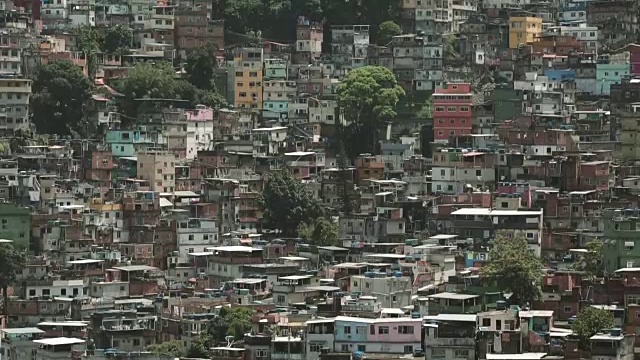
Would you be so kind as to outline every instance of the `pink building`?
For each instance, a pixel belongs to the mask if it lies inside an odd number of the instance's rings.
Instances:
[[[640,45],[633,44],[629,44],[627,48],[630,54],[630,73],[632,76],[636,75],[640,75]]]
[[[400,317],[402,318],[382,318],[374,319],[370,327],[368,334],[366,347],[368,352],[375,352],[380,353],[384,352],[393,353],[407,353],[410,346],[412,351],[422,347],[422,336],[421,334],[423,322],[421,318],[413,319],[415,318]]]
[[[471,134],[472,130],[472,96],[471,85],[468,83],[448,83],[443,89],[436,89],[436,91],[432,96],[433,101],[434,133],[434,140],[437,142],[447,142],[450,136],[463,135]]]

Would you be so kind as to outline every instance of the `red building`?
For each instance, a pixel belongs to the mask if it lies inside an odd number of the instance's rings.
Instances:
[[[433,101],[434,131],[434,140],[437,142],[447,142],[450,136],[463,135],[471,134],[472,128],[472,98],[471,85],[468,83],[449,83],[442,89],[437,89],[432,96]]]

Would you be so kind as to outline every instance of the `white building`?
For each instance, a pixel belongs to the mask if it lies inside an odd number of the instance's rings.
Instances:
[[[318,360],[322,349],[326,347],[333,349],[335,340],[335,319],[331,318],[329,319],[316,319],[310,320],[305,323],[306,327],[306,360]]]
[[[351,277],[350,282],[350,288],[352,292],[358,292],[363,296],[374,296],[383,306],[391,308],[400,308],[406,306],[411,305],[411,300],[412,284],[410,278],[405,276],[390,276],[385,273],[375,273],[371,272],[366,275],[356,275]]]
[[[85,285],[83,280],[53,280],[49,283],[45,284],[31,285],[27,284],[25,287],[25,292],[26,298],[30,298],[37,297],[41,298],[66,297],[73,297],[87,295],[87,288]]]
[[[212,219],[204,219],[192,218],[178,222],[176,230],[178,252],[180,260],[184,262],[188,261],[190,253],[196,253],[205,252],[206,248],[218,243],[218,229],[216,221]]]
[[[213,139],[212,133],[214,126],[214,110],[201,105],[198,105],[195,110],[186,111],[187,128],[186,147],[186,159],[193,159],[196,157],[199,150],[205,150]]]
[[[560,34],[564,36],[571,36],[584,43],[586,51],[597,51],[599,42],[598,41],[598,26],[589,26],[585,23],[579,23],[578,26],[560,26]]]

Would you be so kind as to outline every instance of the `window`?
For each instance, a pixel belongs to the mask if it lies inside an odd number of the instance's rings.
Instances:
[[[34,289],[30,289],[29,292],[29,296],[36,296],[36,290]]]
[[[456,349],[454,352],[454,358],[468,358],[469,354],[469,351],[465,349]]]
[[[413,346],[411,345],[405,345],[404,348],[404,353],[407,354],[413,353]]]
[[[567,313],[571,313],[572,311],[572,307],[570,306],[566,306],[565,305],[564,310]]]
[[[361,335],[366,335],[366,327],[364,326],[356,326],[356,334]]]
[[[311,344],[310,342],[310,352],[320,352],[322,348],[325,345],[322,343],[316,343],[312,342]],[[266,355],[265,356],[266,358]]]
[[[479,168],[477,171],[476,169],[476,176],[482,176],[482,172]]]
[[[378,334],[389,334],[389,327],[387,326],[380,326],[378,329]]]
[[[366,345],[358,345],[357,348],[359,352],[366,352]]]
[[[344,329],[343,330],[345,334],[351,334],[351,327],[349,326],[344,326]]]
[[[452,107],[447,107],[447,112],[456,112],[457,110],[458,109],[454,106]]]
[[[489,318],[486,318],[482,319],[482,326],[485,327],[490,327],[491,325],[491,319]]]
[[[401,334],[414,334],[414,327],[412,326],[399,326],[398,329],[398,333]]]
[[[444,109],[444,107],[440,106],[436,106],[435,109],[436,112],[442,112],[446,111]]]
[[[434,358],[445,358],[445,350],[440,348],[433,348],[431,351],[431,357]]]
[[[350,352],[349,347],[349,345],[347,344],[342,344],[341,347],[341,351],[344,352]]]

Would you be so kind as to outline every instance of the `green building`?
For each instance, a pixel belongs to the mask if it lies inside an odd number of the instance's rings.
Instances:
[[[31,229],[31,212],[29,208],[23,207],[19,207],[11,203],[0,203],[0,239],[14,240],[14,246],[18,249],[30,249]]]
[[[640,209],[608,209],[604,210],[604,232],[603,247],[605,266],[608,273],[624,267],[640,267]]]

